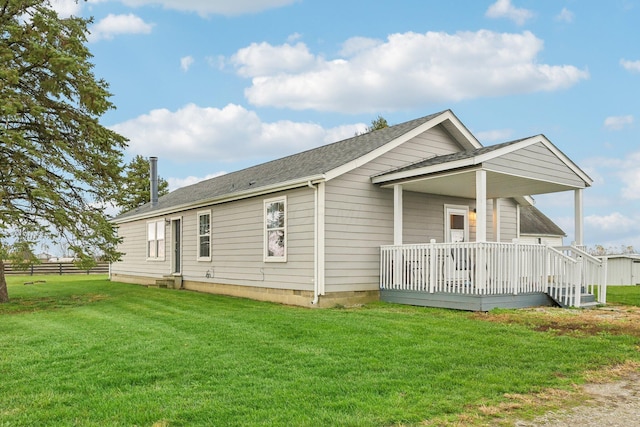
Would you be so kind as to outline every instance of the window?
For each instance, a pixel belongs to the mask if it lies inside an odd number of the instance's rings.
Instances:
[[[264,201],[265,213],[265,261],[286,262],[286,198],[280,198],[278,199],[270,199]]]
[[[164,260],[165,254],[165,223],[163,219],[159,221],[156,221],[147,223],[147,258],[150,259]]]
[[[198,248],[197,252],[198,256],[198,260],[202,261],[211,260],[211,215],[210,210],[206,212],[198,212]]]

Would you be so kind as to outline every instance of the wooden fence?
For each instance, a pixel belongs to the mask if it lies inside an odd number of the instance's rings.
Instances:
[[[4,263],[5,275],[61,275],[96,274],[109,274],[109,264],[105,262],[100,262],[90,270],[78,269],[73,262],[42,262],[44,263],[31,265],[25,270],[15,268],[14,269],[10,263]]]

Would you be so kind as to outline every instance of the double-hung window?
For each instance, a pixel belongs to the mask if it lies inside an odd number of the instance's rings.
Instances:
[[[147,223],[147,259],[156,260],[164,260],[165,256],[165,222],[163,218],[162,220],[150,222]]]
[[[286,262],[287,248],[287,229],[286,206],[286,198],[282,197],[275,199],[269,199],[264,201],[265,226],[264,260],[270,262]]]
[[[198,213],[198,240],[197,257],[198,261],[211,261],[211,211],[203,211]]]

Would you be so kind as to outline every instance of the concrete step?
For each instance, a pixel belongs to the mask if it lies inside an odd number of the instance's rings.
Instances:
[[[157,279],[155,283],[155,286],[161,288],[173,288],[174,286],[174,282],[172,279],[168,279],[165,278],[161,279]]]
[[[601,305],[599,302],[595,301],[591,302],[585,302],[587,303],[581,302],[581,307],[579,308],[586,309],[591,309],[599,307]]]

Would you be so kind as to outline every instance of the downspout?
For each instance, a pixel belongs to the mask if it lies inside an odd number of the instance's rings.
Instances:
[[[318,239],[318,190],[317,186],[313,185],[311,181],[308,181],[308,186],[314,190],[314,273],[313,277],[314,285],[314,297],[310,304],[315,305],[319,302],[319,289],[318,260],[318,252],[319,248]]]

